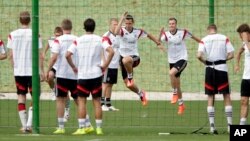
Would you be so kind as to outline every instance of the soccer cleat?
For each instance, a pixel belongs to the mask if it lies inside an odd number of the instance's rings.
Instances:
[[[82,135],[86,134],[85,129],[84,128],[80,128],[78,129],[73,133],[71,134],[74,135]]]
[[[109,109],[106,105],[102,105],[102,111],[109,111]]]
[[[96,134],[99,135],[103,135],[104,134],[102,130],[103,129],[99,127],[97,128],[96,129]]]
[[[177,94],[173,94],[171,102],[171,104],[176,104],[176,103],[178,100],[178,95]]]
[[[70,113],[69,109],[65,108],[64,117],[64,122],[67,122],[69,120],[70,114]]]
[[[52,133],[55,134],[64,134],[65,133],[65,129],[63,128],[57,128],[57,130]]]
[[[117,109],[113,106],[107,107],[109,110],[110,111],[119,111],[119,109]]]
[[[184,104],[180,104],[182,105],[179,105],[178,110],[178,114],[181,115],[184,113],[185,108]]]
[[[85,130],[86,134],[93,132],[94,132],[94,128],[90,125],[89,127],[85,127]]]
[[[210,134],[217,135],[218,135],[218,131],[216,129],[214,130],[210,130]]]
[[[130,87],[134,85],[134,80],[132,79],[127,79],[127,87]]]
[[[20,131],[23,133],[32,133],[32,129],[27,127],[28,128],[20,128]]]
[[[146,93],[143,89],[141,92],[142,94],[140,98],[143,106],[146,106],[148,103],[146,95]]]

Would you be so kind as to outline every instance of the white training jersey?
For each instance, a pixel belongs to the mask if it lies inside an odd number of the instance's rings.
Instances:
[[[228,53],[235,51],[231,43],[228,38],[224,35],[220,34],[211,34],[206,36],[205,36],[199,44],[198,52],[202,52],[205,56],[207,61],[214,62],[220,60],[226,60],[227,58]],[[210,65],[206,67],[212,67],[216,69],[216,70],[225,71],[226,71],[227,73],[228,69],[226,64],[221,64],[217,65]]]
[[[53,44],[54,44],[54,39],[55,41],[56,37],[52,36],[48,39],[48,43],[50,52],[50,57],[52,57],[52,50],[51,52],[52,48]],[[57,60],[53,66],[53,67],[56,71],[57,66]]]
[[[0,41],[0,54],[5,54],[6,52],[3,41],[1,39]]]
[[[7,48],[12,49],[13,56],[14,70],[14,76],[32,76],[32,30],[28,28],[22,28],[14,31],[9,34],[8,39]],[[42,46],[42,41],[40,37],[39,39],[39,47],[41,50]]]
[[[120,45],[119,52],[122,57],[130,56],[132,55],[139,56],[138,47],[138,39],[141,37],[147,37],[147,33],[144,30],[140,29],[132,28],[134,29],[130,32],[129,32],[124,28],[126,27],[122,27],[120,31],[120,36],[119,34],[120,40]]]
[[[250,79],[250,52],[247,46],[248,45],[244,45],[243,49],[244,47],[245,59],[244,66],[243,79]]]
[[[106,48],[110,46],[112,47],[114,51],[114,55],[108,67],[109,68],[117,68],[119,67],[119,63],[120,55],[118,50],[119,48],[119,38],[112,33],[112,32],[109,31],[105,33],[102,38],[102,44],[104,48]],[[104,53],[104,57],[107,58],[108,54],[105,50]]]
[[[168,48],[168,62],[171,63],[175,63],[180,60],[188,60],[187,47],[186,49],[185,39],[192,37],[192,35],[188,30],[184,29],[177,29],[177,30],[175,34],[171,34],[170,31],[163,32],[161,36],[161,41],[166,43],[166,44]]]
[[[92,79],[97,78],[102,76],[101,61],[101,56],[103,49],[102,43],[102,39],[100,36],[93,34],[86,34],[76,39],[73,44],[72,44],[68,50],[69,52],[73,53],[73,56],[78,56],[79,63],[80,64],[76,65],[78,69],[78,79]]]
[[[51,49],[52,53],[58,54],[57,63],[56,73],[56,77],[61,78],[76,80],[77,79],[77,75],[74,73],[72,69],[68,63],[66,58],[65,55],[68,49],[76,38],[77,38],[77,36],[70,34],[64,34],[55,39]],[[74,64],[78,64],[77,56],[75,54],[73,57],[72,55],[72,59],[74,63]]]

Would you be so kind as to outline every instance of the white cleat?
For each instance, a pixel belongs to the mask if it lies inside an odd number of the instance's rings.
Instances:
[[[106,107],[110,110],[108,111],[118,111],[120,110],[114,107],[115,106]]]
[[[109,109],[106,105],[102,105],[101,109],[102,107],[102,111],[109,111]]]

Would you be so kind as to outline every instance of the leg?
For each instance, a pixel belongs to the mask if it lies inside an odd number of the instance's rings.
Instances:
[[[128,75],[128,79],[132,79],[134,77],[132,76],[133,70],[133,58],[131,56],[127,56],[127,57],[122,58],[122,62],[124,66],[124,67],[126,70]]]
[[[241,96],[241,104],[240,119],[240,125],[246,125],[247,118],[248,116],[249,102],[249,97],[245,96]]]
[[[95,112],[96,126],[96,131],[97,135],[101,135],[103,134],[101,126],[102,126],[102,112],[100,100],[100,97],[93,97],[93,105]]]
[[[26,107],[25,102],[26,104],[26,95],[18,94],[18,110],[19,116],[22,126],[22,131],[25,132],[26,128],[27,118]]]
[[[223,94],[224,99],[225,111],[226,116],[228,125],[228,132],[230,132],[230,125],[232,125],[232,104],[230,96],[230,94]]]
[[[207,111],[209,119],[210,127],[210,133],[214,134],[218,134],[215,127],[215,121],[214,123],[215,116],[214,101],[215,95],[208,95],[208,102]]]

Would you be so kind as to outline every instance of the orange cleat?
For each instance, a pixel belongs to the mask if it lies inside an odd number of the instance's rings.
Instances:
[[[185,109],[185,108],[184,104],[180,104],[182,105],[179,105],[178,110],[178,115],[182,115],[184,113]]]
[[[148,102],[146,95],[146,93],[143,89],[142,92],[142,96],[140,97],[141,99],[142,105],[145,106],[149,103]]]
[[[171,102],[171,104],[176,104],[176,103],[178,100],[178,95],[177,94],[173,94]]]

